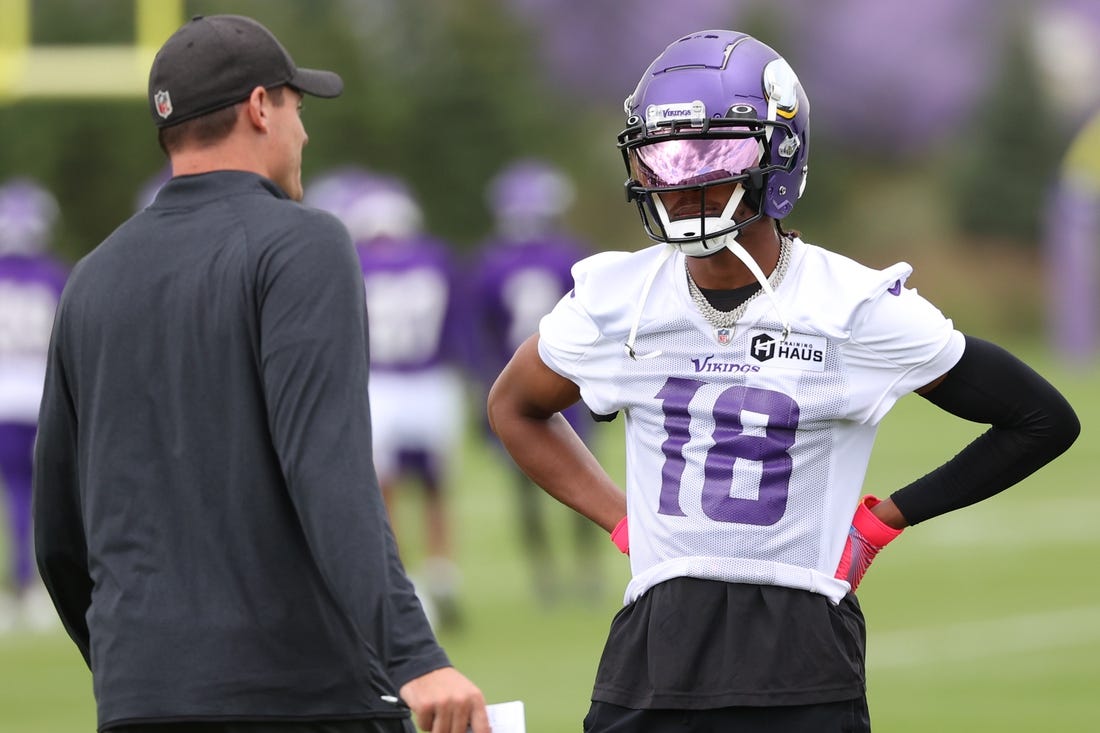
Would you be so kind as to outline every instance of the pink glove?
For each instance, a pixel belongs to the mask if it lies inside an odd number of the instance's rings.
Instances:
[[[868,495],[862,499],[854,515],[842,555],[834,577],[848,582],[854,592],[877,554],[882,549],[901,533],[903,529],[895,529],[885,524],[869,510],[881,501],[874,496]]]
[[[629,540],[627,516],[624,516],[617,524],[612,531],[610,535],[610,539],[623,554],[629,555]]]

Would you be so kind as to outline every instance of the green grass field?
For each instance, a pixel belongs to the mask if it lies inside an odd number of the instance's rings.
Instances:
[[[875,731],[888,733],[997,731],[1003,733],[1100,731],[1100,539],[1100,496],[1095,489],[1100,456],[1093,427],[1100,418],[1100,373],[1060,369],[1037,356],[1031,361],[1069,396],[1084,423],[1082,437],[1066,456],[1010,491],[990,501],[912,529],[878,559],[860,593],[869,626],[869,696]],[[530,732],[579,731],[604,637],[628,576],[626,562],[607,541],[598,570],[608,581],[600,598],[584,601],[579,594],[546,609],[537,605],[515,535],[513,490],[498,455],[471,438],[453,498],[464,583],[465,628],[441,637],[457,666],[480,685],[490,701],[524,700]],[[0,636],[0,730],[4,733],[70,733],[95,729],[90,677],[71,642],[60,632],[50,635]],[[907,397],[884,422],[867,481],[868,491],[885,494],[951,457],[978,429],[944,414],[918,398]],[[408,564],[414,570],[418,559],[417,509],[411,495],[397,522]],[[567,512],[551,505],[563,576],[575,577]],[[605,426],[600,445],[614,476],[622,476],[621,424]]]

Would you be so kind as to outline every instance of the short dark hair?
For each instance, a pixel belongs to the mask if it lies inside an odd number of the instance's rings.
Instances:
[[[237,103],[168,127],[158,128],[158,142],[163,152],[168,156],[188,145],[207,146],[219,142],[229,136],[236,124],[240,108],[246,101],[242,101]],[[284,85],[266,89],[276,107],[284,103]]]

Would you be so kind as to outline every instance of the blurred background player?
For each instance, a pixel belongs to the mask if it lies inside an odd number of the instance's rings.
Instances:
[[[1048,331],[1053,345],[1066,360],[1080,366],[1092,365],[1100,353],[1100,295],[1096,292],[1100,276],[1100,126],[1100,108],[1083,125],[1070,144],[1048,200],[1043,245],[1048,281]]]
[[[31,473],[34,442],[45,371],[46,355],[56,306],[67,276],[67,267],[48,253],[52,231],[60,210],[54,196],[30,179],[11,179],[0,185],[0,480],[5,488],[10,544],[10,595],[0,600],[0,630],[10,630],[19,625],[29,628],[48,628],[56,624],[56,616],[40,582],[31,553]]]
[[[457,263],[448,244],[425,233],[422,209],[402,180],[348,167],[319,177],[305,190],[305,203],[330,211],[342,219],[353,237],[362,267],[370,328],[370,396],[373,426],[373,457],[390,518],[397,533],[397,488],[408,479],[424,489],[425,558],[412,576],[430,619],[442,629],[453,628],[461,622],[458,601],[459,572],[453,558],[452,531],[445,489],[453,470],[465,420],[465,391],[461,371],[468,331],[460,310]]]
[[[557,168],[540,159],[524,158],[505,166],[487,185],[486,200],[493,217],[495,231],[479,248],[471,283],[475,325],[479,335],[475,370],[486,392],[519,345],[538,330],[539,322],[572,286],[571,266],[591,252],[589,247],[565,231],[564,218],[576,195],[571,181]],[[544,605],[556,601],[560,591],[546,515],[549,498],[504,455],[514,479],[522,544],[530,560],[536,594]],[[596,554],[603,544],[598,527],[579,515],[571,516],[576,551],[578,590],[588,599],[598,598],[603,582]],[[585,442],[590,440],[594,421],[579,403],[563,414]]]

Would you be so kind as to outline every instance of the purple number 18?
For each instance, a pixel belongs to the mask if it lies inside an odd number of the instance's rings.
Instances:
[[[776,391],[734,385],[723,391],[715,401],[713,412],[716,425],[712,435],[713,443],[705,458],[701,508],[707,516],[716,521],[764,526],[776,524],[785,512],[792,466],[789,450],[793,445],[799,417],[798,405],[788,396]],[[686,516],[680,506],[680,487],[686,463],[682,450],[689,440],[690,415],[687,407],[697,391],[706,383],[698,380],[672,377],[656,395],[661,400],[667,438],[661,446],[665,459],[662,471],[659,513],[674,516]],[[730,497],[734,466],[738,459],[761,462],[761,476],[758,499]],[[741,415],[744,410],[767,415],[767,425],[762,435],[746,435]]]

